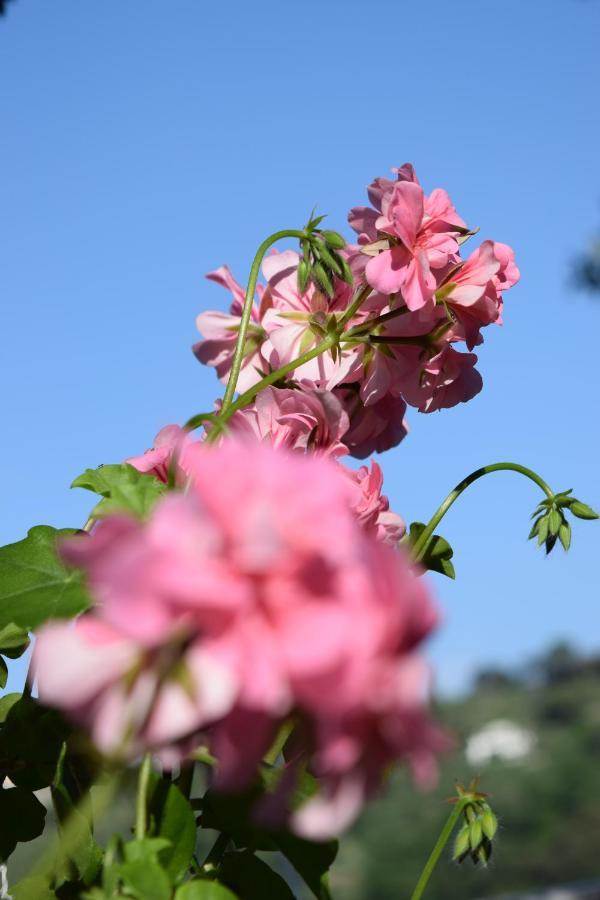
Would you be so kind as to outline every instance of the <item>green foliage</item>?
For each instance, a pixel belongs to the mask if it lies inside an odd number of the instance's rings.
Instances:
[[[28,696],[8,695],[4,705],[5,715],[0,727],[0,772],[18,786],[33,791],[49,786],[53,781],[64,742],[68,734],[68,729],[60,715],[55,711],[46,708]]]
[[[175,895],[175,900],[238,900],[238,898],[226,887],[215,882],[206,880],[193,880],[179,887]],[[270,899],[270,895],[263,895],[263,900]]]
[[[219,869],[219,877],[227,886],[233,889],[246,900],[294,900],[294,895],[284,879],[262,860],[256,856],[249,850],[227,853]]]
[[[18,787],[0,788],[0,860],[4,861],[8,858],[19,842],[31,841],[42,833],[44,828],[46,812],[45,808],[31,791]]]
[[[105,465],[95,469],[88,469],[71,483],[71,487],[80,487],[98,494],[104,498],[94,507],[91,514],[92,518],[100,518],[115,513],[124,513],[143,519],[147,517],[157,501],[166,490],[166,486],[152,475],[140,472],[131,465],[124,464]]]
[[[166,779],[152,775],[148,807],[148,814],[151,834],[167,841],[158,853],[156,859],[174,881],[184,875],[190,865],[196,844],[196,820],[192,807],[176,785]]]
[[[57,530],[49,526],[36,526],[30,530],[26,539],[0,548],[0,625],[5,641],[22,640],[16,630],[20,629],[22,634],[38,627],[51,618],[69,618],[78,614],[89,606],[89,599],[82,583],[81,573],[67,568],[59,558],[56,548],[57,540],[75,534],[71,529]],[[8,654],[0,647],[0,653]]]
[[[327,900],[329,893],[327,882],[327,875],[336,857],[338,850],[338,841],[313,842],[298,837],[283,829],[269,829],[257,827],[254,814],[257,803],[275,787],[271,769],[264,766],[260,779],[248,791],[235,795],[222,795],[209,791],[203,799],[202,827],[211,828],[229,835],[239,849],[277,851],[285,857],[307,885],[318,900]],[[305,774],[301,780],[292,804],[314,792],[316,785],[312,776]]]

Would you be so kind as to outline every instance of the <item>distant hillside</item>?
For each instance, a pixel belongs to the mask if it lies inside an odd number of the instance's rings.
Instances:
[[[344,840],[333,886],[344,900],[407,900],[421,868],[450,809],[444,799],[452,795],[455,780],[467,782],[474,774],[481,774],[481,789],[488,792],[501,824],[496,851],[488,870],[476,870],[470,863],[452,864],[449,854],[432,881],[426,897],[432,900],[470,900],[533,891],[563,883],[600,880],[600,657],[584,658],[562,644],[518,672],[489,671],[480,673],[471,696],[459,702],[442,703],[438,713],[457,738],[460,749],[442,763],[439,788],[432,794],[416,794],[406,773],[395,775],[384,797],[367,811],[352,834]],[[537,737],[531,753],[516,761],[492,759],[476,773],[462,752],[467,739],[492,720],[508,720]]]

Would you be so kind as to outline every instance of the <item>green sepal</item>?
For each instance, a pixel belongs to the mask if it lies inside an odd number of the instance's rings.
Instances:
[[[452,562],[453,550],[448,541],[439,535],[434,534],[429,539],[419,561],[420,565],[427,570],[434,571],[453,579],[455,578],[455,570]],[[403,539],[410,547],[414,546],[426,527],[424,523],[418,522],[412,522],[409,527],[408,535]]]

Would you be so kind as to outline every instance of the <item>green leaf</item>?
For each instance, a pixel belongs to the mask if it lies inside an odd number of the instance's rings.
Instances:
[[[5,861],[13,851],[18,843],[31,841],[40,835],[44,829],[46,809],[34,795],[29,791],[19,787],[0,789],[0,860]]]
[[[166,872],[153,859],[146,859],[122,863],[116,867],[119,876],[127,887],[132,891],[136,900],[171,900],[171,882]]]
[[[193,880],[179,887],[175,895],[175,900],[238,900],[237,896],[231,892],[228,888],[214,881],[204,880]],[[260,900],[270,900],[270,896],[266,895]]]
[[[5,628],[10,625],[29,631],[52,618],[70,618],[80,613],[91,604],[83,585],[81,573],[77,570],[67,569],[58,556],[56,549],[57,540],[75,534],[71,529],[57,530],[48,526],[36,526],[29,531],[27,538],[0,548],[0,627]]]
[[[327,874],[337,855],[338,849],[338,842],[334,840],[325,842],[312,842],[295,836],[286,832],[277,834],[276,841],[279,850],[285,856],[305,882],[318,900],[327,900],[329,893],[327,886]]]
[[[597,519],[599,516],[590,506],[577,500],[573,500],[569,507],[572,514],[579,518],[589,520]]]
[[[21,656],[27,649],[29,645],[29,639],[27,631],[11,622],[0,629],[0,654],[15,659]]]
[[[225,884],[233,889],[245,900],[294,900],[294,895],[284,879],[262,860],[255,856],[252,851],[246,850],[226,854],[219,868],[219,876]]]
[[[132,862],[148,860],[153,861],[157,861],[157,856],[160,851],[171,846],[171,841],[163,838],[134,839],[123,846],[123,851],[127,862]]]
[[[150,474],[140,472],[131,465],[124,463],[115,465],[107,465],[94,469],[88,469],[71,483],[71,487],[80,487],[101,495],[104,499],[100,501],[92,511],[92,516],[98,518],[115,513],[126,513],[142,519],[148,516],[157,501],[167,489],[166,485]]]
[[[14,900],[56,900],[56,894],[50,887],[47,879],[43,877],[32,876],[24,879],[11,888],[10,893]]]
[[[68,726],[56,711],[46,708],[30,697],[22,696],[10,705],[0,731],[0,759],[2,763],[2,770],[17,786],[31,790],[39,790],[52,783],[64,741],[69,732]]]
[[[190,864],[195,849],[197,828],[194,812],[190,804],[176,785],[153,774],[151,780],[151,790],[148,808],[153,836],[166,839],[170,844],[159,851],[157,857],[160,864],[168,872],[172,879],[176,880],[185,874]]]
[[[8,668],[6,663],[4,659],[0,655],[0,688],[4,688],[6,685],[8,677]]]
[[[11,693],[3,696],[0,700],[0,725],[4,722],[11,708],[20,700],[22,695],[19,693]]]

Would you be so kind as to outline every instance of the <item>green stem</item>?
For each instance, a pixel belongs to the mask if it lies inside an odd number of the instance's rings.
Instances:
[[[179,789],[184,796],[189,799],[191,795],[194,773],[194,760],[183,763],[179,775],[177,779],[176,784]]]
[[[412,552],[415,563],[420,560],[435,529],[455,501],[469,485],[486,475],[498,471],[512,471],[523,475],[535,483],[546,495],[549,499],[553,499],[554,493],[546,482],[532,470],[519,464],[508,462],[500,462],[485,466],[474,471],[459,483],[448,495],[439,507],[413,546]]]
[[[457,801],[441,832],[435,845],[425,865],[414,890],[411,896],[410,900],[418,900],[422,897],[429,880],[442,853],[461,815],[466,804],[466,800],[462,799]]]
[[[148,792],[151,770],[151,757],[148,752],[143,758],[138,777],[138,785],[136,803],[136,817],[135,836],[137,840],[142,840],[145,838],[147,829],[147,806]]]
[[[321,342],[312,349],[278,369],[270,373],[250,388],[235,401],[229,405],[226,410],[224,406],[219,417],[219,421],[221,425],[225,424],[234,413],[248,405],[261,390],[275,383],[297,368],[327,351],[336,344],[338,339],[335,334],[330,334]],[[220,430],[213,428],[207,436],[206,443],[212,443],[220,436]],[[190,419],[185,427],[189,428],[194,419]]]
[[[244,355],[247,332],[250,323],[257,282],[261,263],[266,252],[273,244],[282,239],[289,238],[297,238],[301,240],[310,239],[310,235],[304,230],[287,229],[276,232],[265,239],[258,248],[251,267],[233,359],[230,373],[222,405],[221,416],[225,414],[231,404],[235,391]]]

